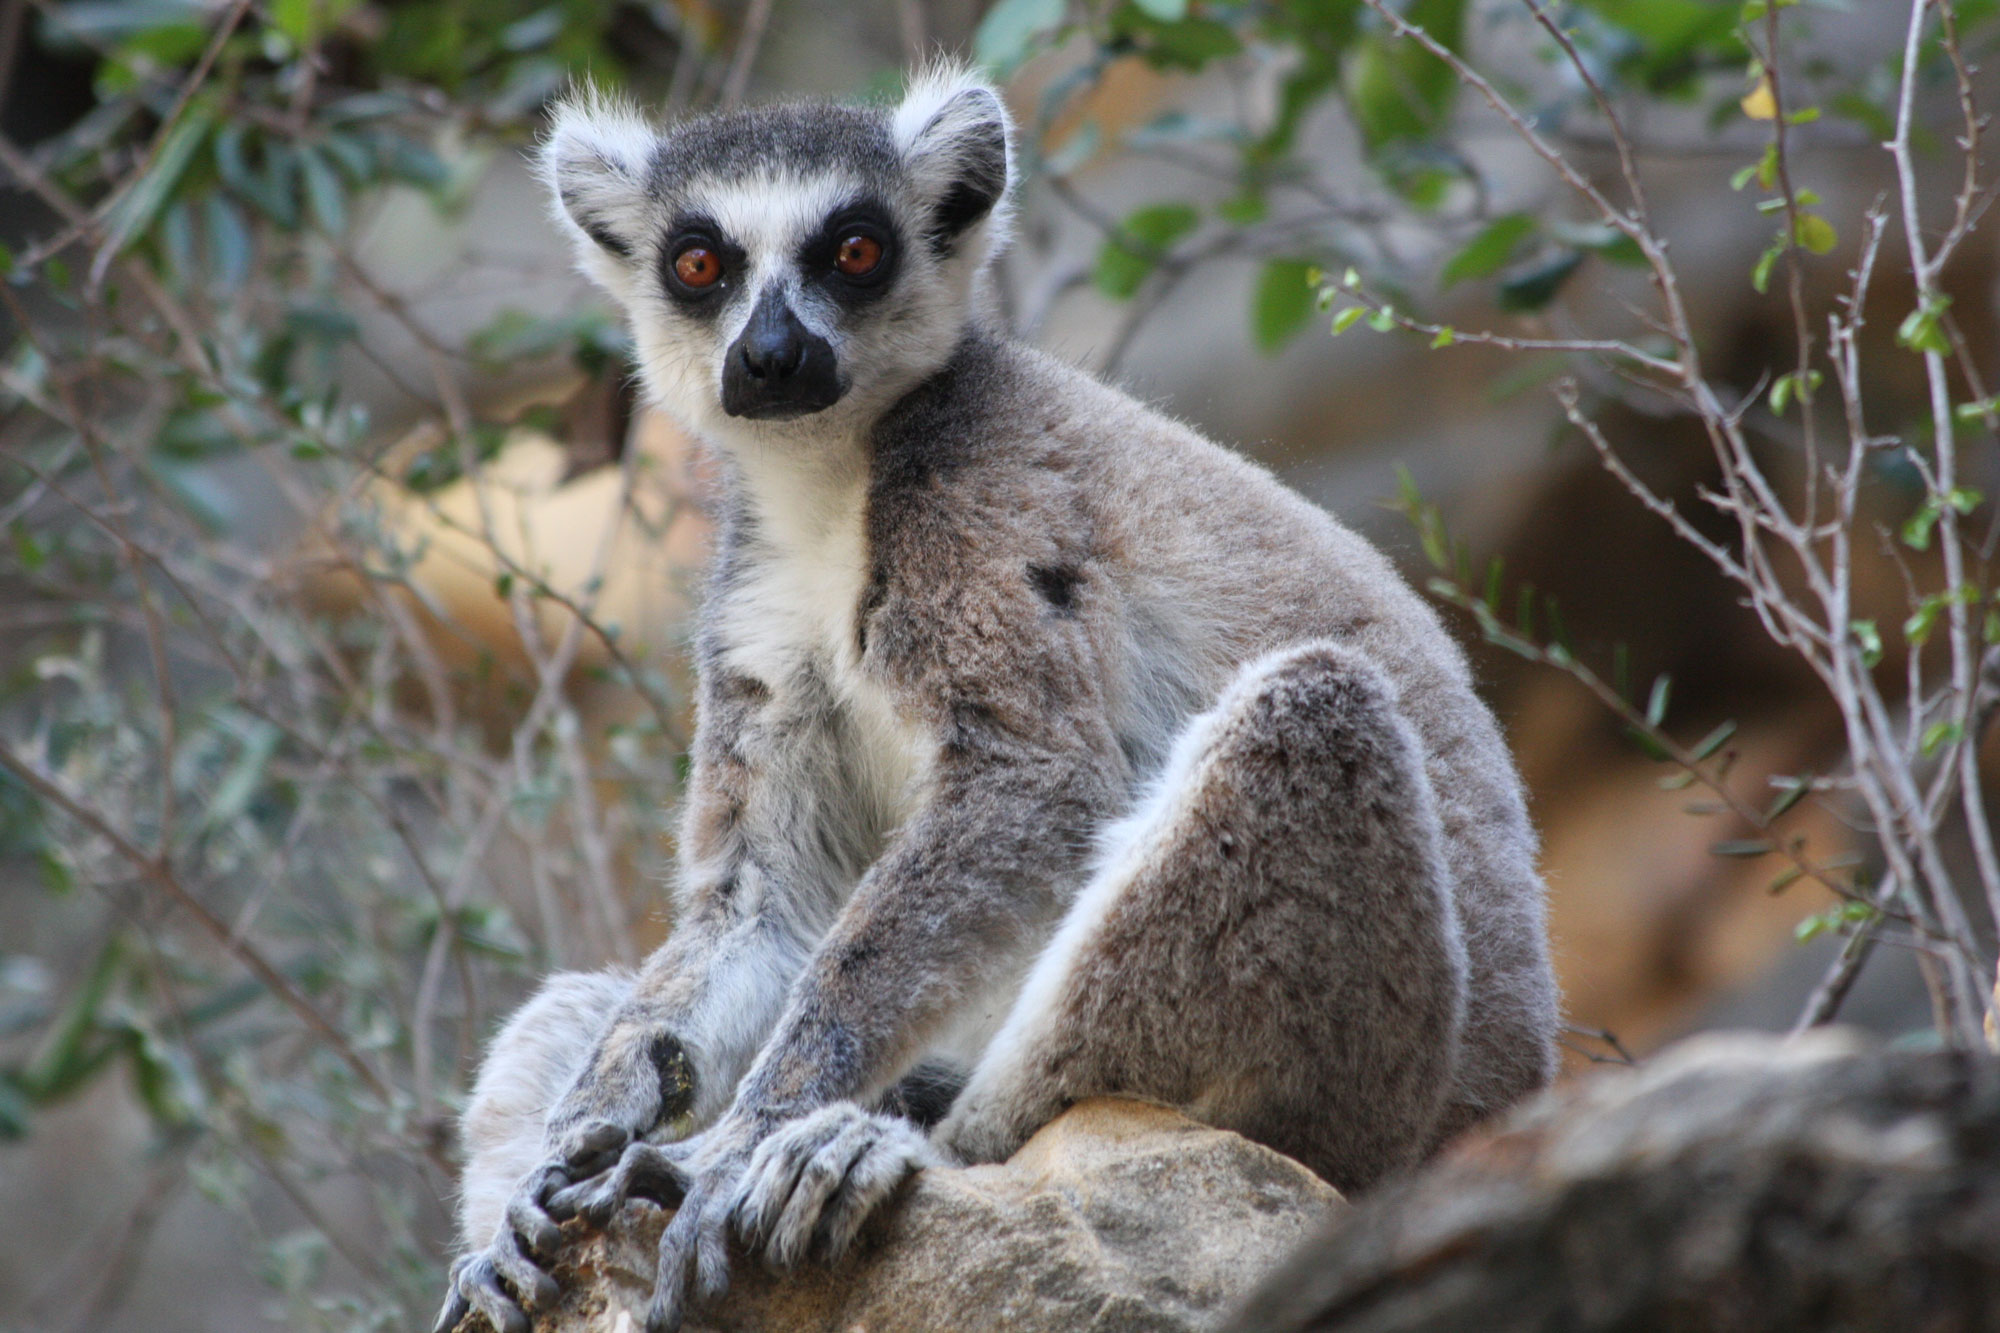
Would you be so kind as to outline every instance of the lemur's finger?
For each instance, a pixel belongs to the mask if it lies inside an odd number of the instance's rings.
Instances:
[[[608,1120],[597,1120],[581,1126],[572,1139],[565,1153],[563,1164],[571,1179],[581,1179],[599,1174],[616,1163],[620,1154],[633,1139],[632,1133],[624,1126]]]
[[[720,1200],[712,1200],[701,1209],[696,1223],[695,1298],[706,1304],[719,1300],[727,1291],[729,1284],[727,1241],[727,1212]]]
[[[810,1244],[813,1252],[830,1261],[845,1253],[869,1217],[895,1194],[909,1176],[923,1167],[945,1164],[946,1158],[931,1145],[922,1131],[905,1122],[876,1120],[870,1124],[871,1133],[865,1149],[849,1162],[842,1180],[822,1209]]]
[[[432,1333],[451,1333],[470,1312],[471,1304],[460,1288],[460,1278],[466,1266],[466,1260],[462,1259],[453,1265],[448,1284],[446,1297],[433,1325]]]
[[[512,1243],[501,1243],[491,1247],[488,1253],[495,1271],[508,1285],[523,1305],[544,1310],[553,1305],[559,1296],[559,1289],[552,1277],[541,1269],[531,1258]]]
[[[521,1193],[538,1205],[545,1204],[551,1194],[569,1184],[572,1178],[567,1169],[560,1163],[550,1162],[540,1168],[523,1189]]]
[[[482,1254],[472,1258],[463,1271],[461,1289],[473,1308],[486,1317],[498,1333],[530,1333],[531,1326],[527,1315],[501,1285],[494,1265],[489,1255]]]
[[[728,1207],[728,1214],[746,1246],[759,1251],[766,1247],[779,1218],[796,1185],[799,1173],[823,1138],[820,1134],[804,1137],[809,1125],[794,1121],[759,1143]]]
[[[826,1210],[837,1203],[853,1169],[880,1142],[880,1130],[865,1111],[850,1119],[805,1160],[781,1214],[773,1227],[769,1254],[782,1269],[796,1268],[806,1257],[817,1226]]]
[[[524,1190],[513,1197],[508,1203],[505,1214],[507,1226],[529,1253],[545,1258],[553,1255],[560,1245],[562,1238],[560,1228],[547,1206],[538,1200],[539,1190]]]
[[[654,1296],[647,1313],[646,1333],[678,1333],[684,1323],[689,1303],[691,1274],[702,1246],[702,1216],[711,1210],[711,1197],[707,1188],[698,1184],[687,1195],[680,1208],[661,1235]]]

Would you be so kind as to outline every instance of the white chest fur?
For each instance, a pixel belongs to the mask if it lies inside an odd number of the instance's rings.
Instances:
[[[865,530],[865,472],[751,464],[742,474],[753,523],[724,603],[718,607],[726,664],[780,692],[811,689],[814,675],[839,712],[838,733],[844,742],[843,769],[866,790],[854,793],[890,827],[901,822],[919,798],[929,764],[930,743],[922,730],[900,714],[883,683],[862,671],[856,622],[870,571]]]

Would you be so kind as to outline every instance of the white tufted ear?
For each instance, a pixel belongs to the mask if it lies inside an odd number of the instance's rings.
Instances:
[[[552,192],[556,215],[571,234],[582,270],[621,299],[627,294],[632,260],[643,235],[651,163],[660,135],[632,105],[585,84],[554,105],[549,133],[540,147],[537,160],[539,173]]]
[[[952,249],[963,235],[989,218],[995,224],[987,230],[996,241],[1005,231],[1009,209],[1007,191],[1012,175],[1012,124],[1000,96],[968,67],[940,63],[918,72],[894,114],[891,133],[918,188],[931,200],[932,222],[927,235],[934,250],[941,253]]]

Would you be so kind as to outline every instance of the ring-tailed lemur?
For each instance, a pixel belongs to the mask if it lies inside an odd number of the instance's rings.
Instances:
[[[988,267],[1006,232],[1012,128],[994,91],[948,68],[922,77],[893,109],[789,104],[695,119],[666,133],[590,94],[559,107],[540,161],[585,268],[630,315],[645,389],[723,461],[723,519],[698,635],[698,717],[673,934],[637,973],[554,977],[495,1040],[466,1114],[465,1242],[440,1327],[477,1308],[510,1333],[555,1292],[545,1271],[563,1216],[605,1221],[634,1194],[680,1204],[663,1237],[650,1329],[668,1328],[726,1283],[726,1233],[783,1264],[845,1247],[871,1209],[922,1163],[1001,1160],[1075,1098],[1120,1092],[1163,1100],[1292,1155],[1346,1190],[1365,1186],[1550,1078],[1557,1015],[1533,840],[1516,772],[1455,644],[1379,553],[1254,466],[1072,367],[1006,339],[990,312]]]

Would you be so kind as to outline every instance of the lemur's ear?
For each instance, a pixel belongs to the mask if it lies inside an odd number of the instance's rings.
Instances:
[[[954,246],[959,237],[990,216],[1004,226],[1011,169],[1011,122],[998,93],[962,67],[943,65],[918,73],[893,117],[893,135],[920,190],[931,199],[932,216],[928,236],[933,249],[941,254]]]
[[[571,233],[583,270],[621,297],[643,233],[651,163],[660,135],[632,106],[584,85],[554,105],[550,131],[539,150],[537,168],[553,195],[556,215]]]

